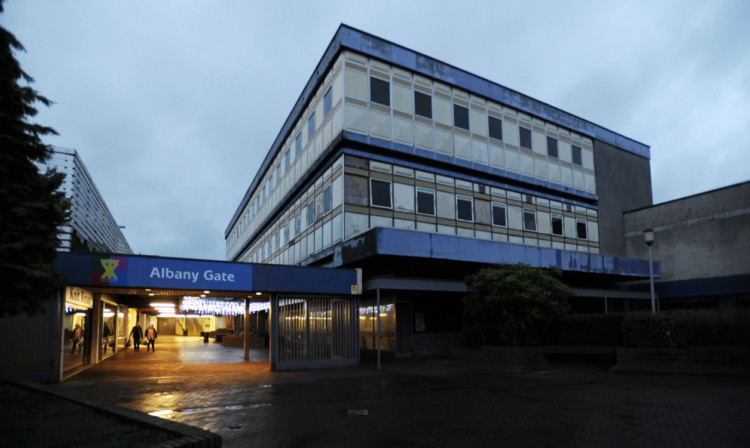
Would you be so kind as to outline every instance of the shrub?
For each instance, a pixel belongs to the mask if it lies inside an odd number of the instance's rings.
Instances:
[[[672,318],[661,314],[653,315],[649,313],[639,313],[626,314],[622,324],[624,341],[625,345],[629,347],[650,348],[665,348],[680,346],[675,329],[675,325]]]
[[[561,272],[557,269],[547,270],[539,269],[520,263],[515,265],[503,264],[483,268],[466,279],[468,294],[464,299],[463,308],[468,328],[475,327],[470,334],[465,334],[463,339],[472,344],[476,344],[477,338],[485,345],[499,345],[522,346],[539,344],[551,321],[567,313],[568,307],[567,298],[572,291],[558,278]],[[473,334],[474,330],[480,334]]]
[[[681,342],[688,346],[699,346],[703,345],[714,346],[750,346],[750,310],[739,308],[725,309],[674,310],[667,313],[675,323],[675,329]]]

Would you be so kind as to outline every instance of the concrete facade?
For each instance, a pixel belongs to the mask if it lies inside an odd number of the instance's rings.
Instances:
[[[661,276],[657,283],[657,290],[661,296],[682,297],[709,295],[730,295],[746,297],[750,294],[750,182],[746,182],[624,213],[624,225],[627,257],[647,258],[647,248],[643,239],[643,230],[653,228],[655,235],[653,246],[653,258],[661,262]]]
[[[229,223],[225,233],[227,260],[239,262],[363,268],[365,287],[360,316],[363,349],[373,349],[376,320],[382,328],[381,348],[402,356],[443,353],[457,342],[461,327],[460,290],[465,276],[490,263],[523,262],[542,267],[559,266],[592,310],[604,311],[607,305],[599,291],[615,288],[618,281],[648,278],[648,263],[625,258],[622,211],[651,204],[650,147],[576,116],[445,63],[342,24],[318,64]],[[619,300],[643,299],[637,293]],[[609,309],[625,309],[620,301]]]
[[[599,221],[600,241],[602,253],[626,257],[634,257],[626,249],[623,215],[624,211],[650,206],[652,202],[650,166],[648,159],[623,150],[601,141],[596,140],[594,146],[598,177],[597,190],[599,201]],[[634,258],[644,258],[642,254]]]

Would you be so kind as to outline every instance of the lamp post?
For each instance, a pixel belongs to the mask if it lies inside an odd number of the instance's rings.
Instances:
[[[648,246],[649,262],[650,284],[651,300],[651,304],[652,314],[655,314],[656,310],[655,302],[654,281],[653,269],[652,246],[654,239],[654,230],[651,228],[647,228],[649,229],[644,230],[644,243]]]

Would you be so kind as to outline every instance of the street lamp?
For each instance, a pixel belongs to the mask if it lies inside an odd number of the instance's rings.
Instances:
[[[647,228],[649,229],[644,230],[644,243],[648,246],[649,262],[650,282],[651,300],[651,304],[652,314],[655,314],[656,310],[655,302],[654,281],[653,269],[652,246],[654,239],[654,230],[651,228]]]

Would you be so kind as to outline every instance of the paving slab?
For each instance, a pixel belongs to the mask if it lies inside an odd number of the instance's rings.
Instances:
[[[251,361],[244,361],[242,348],[203,343],[203,338],[159,336],[156,352],[125,351],[72,377],[60,385],[66,392],[202,428],[221,435],[224,447],[372,447],[395,446],[426,447],[485,446],[628,447],[657,446],[666,447],[750,447],[750,432],[745,429],[750,410],[750,379],[742,377],[715,377],[612,375],[596,367],[556,368],[536,374],[508,375],[478,368],[469,368],[452,359],[384,359],[379,372],[374,362],[366,361],[360,367],[289,372],[270,372],[267,349],[251,349]]]

